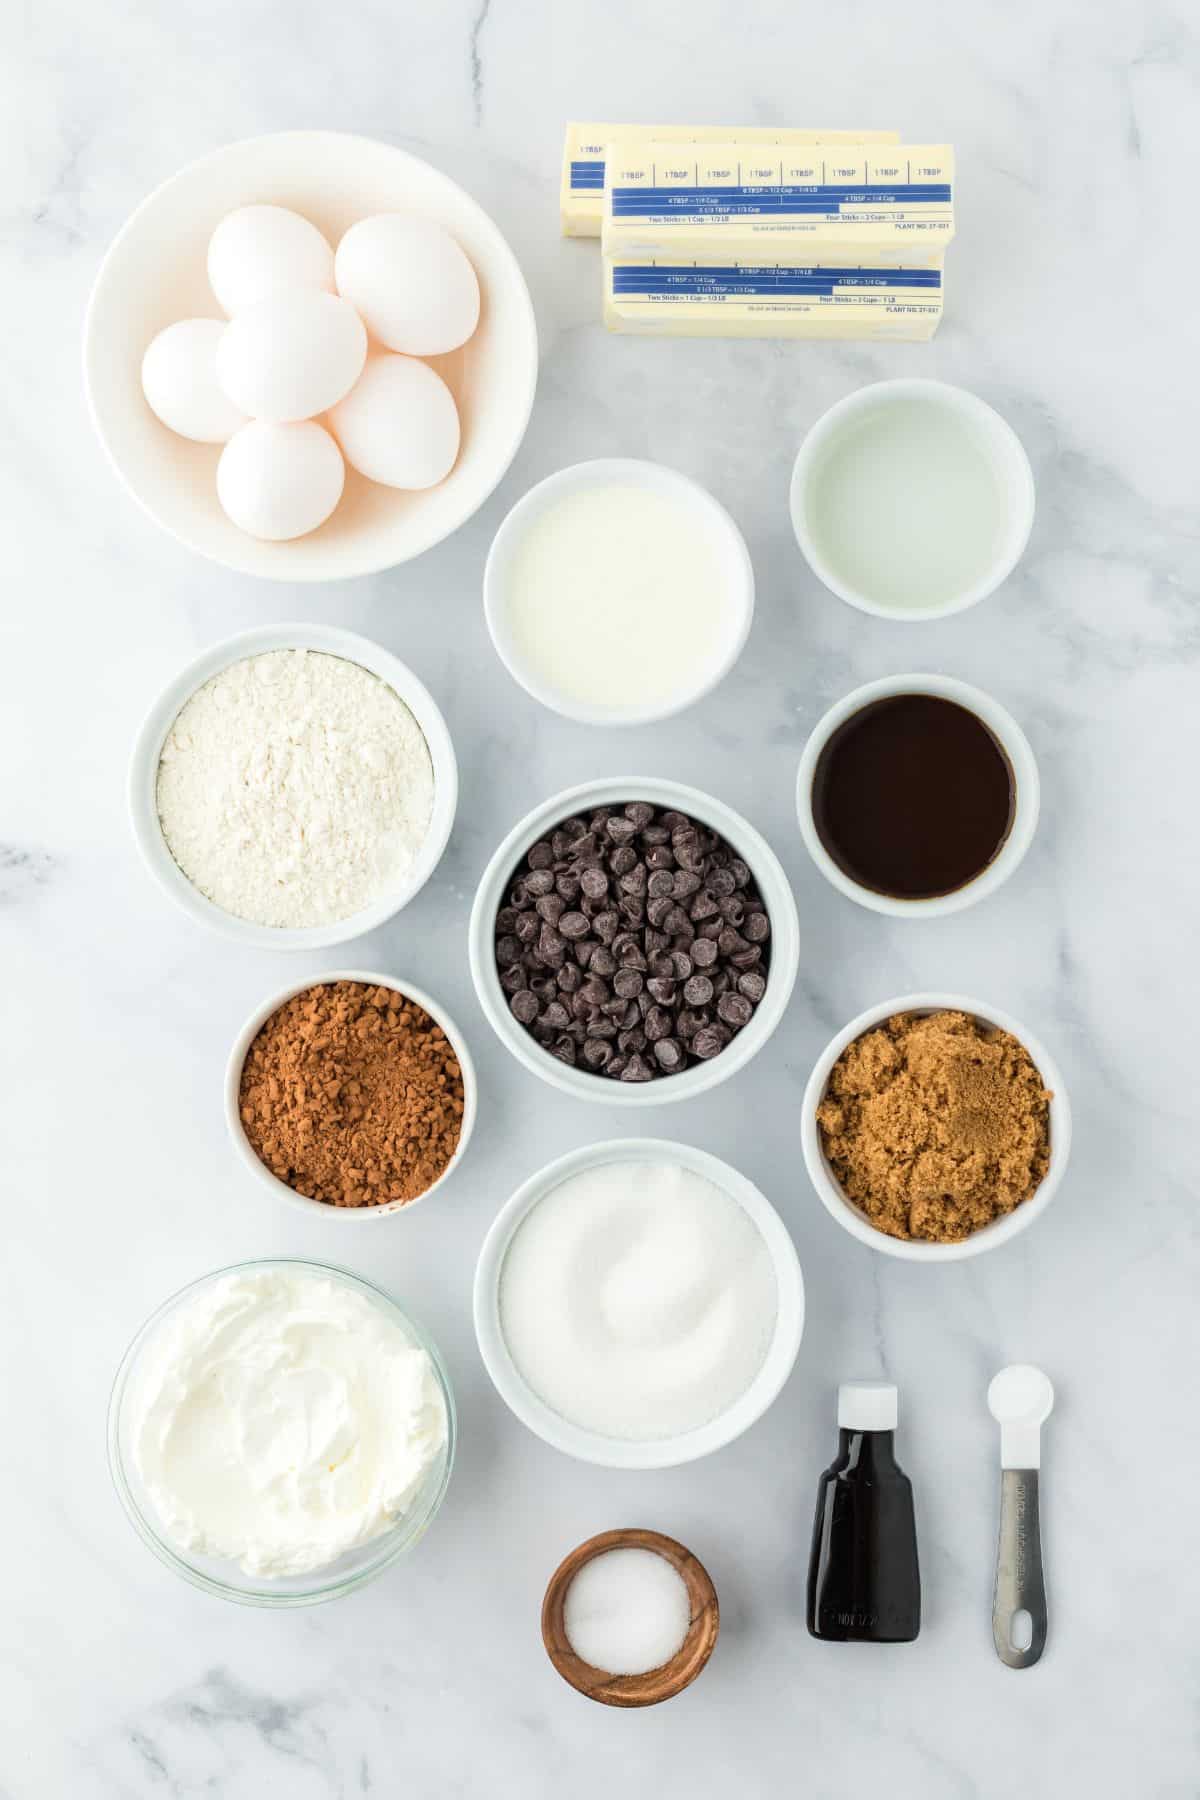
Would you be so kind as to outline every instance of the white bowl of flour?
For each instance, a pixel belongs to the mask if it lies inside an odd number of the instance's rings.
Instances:
[[[309,950],[338,945],[376,927],[408,903],[433,873],[449,838],[457,803],[457,765],[447,726],[431,694],[408,667],[375,642],[322,625],[286,624],[250,630],[214,646],[190,663],[160,695],[138,735],[130,773],[130,808],[135,837],[148,867],[168,893],[194,918],[225,934],[268,949]]]

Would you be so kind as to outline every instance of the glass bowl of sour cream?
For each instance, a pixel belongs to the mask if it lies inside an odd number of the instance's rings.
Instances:
[[[197,1587],[236,1603],[284,1608],[310,1605],[354,1591],[385,1570],[420,1540],[445,1497],[455,1453],[456,1417],[450,1381],[435,1343],[387,1294],[342,1268],[290,1259],[246,1262],[208,1274],[177,1292],[151,1315],[128,1348],[115,1377],[108,1418],[109,1461],[116,1491],[136,1531],[160,1560]]]

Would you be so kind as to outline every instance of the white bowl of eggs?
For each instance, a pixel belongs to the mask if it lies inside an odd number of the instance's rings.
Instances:
[[[516,259],[496,226],[463,190],[429,164],[393,146],[339,132],[289,132],[234,144],[184,169],[143,201],[111,246],[94,285],[85,327],[84,360],[88,401],[102,443],[121,480],[150,515],[190,547],[236,570],[290,581],[334,579],[373,572],[410,559],[443,539],[474,513],[503,476],[524,435],[536,387],[537,341],[531,301]]]

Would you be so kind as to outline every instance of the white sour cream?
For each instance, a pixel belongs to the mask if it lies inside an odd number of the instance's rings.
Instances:
[[[447,1442],[447,1409],[430,1359],[382,1306],[348,1283],[301,1268],[274,1267],[239,1271],[201,1288],[174,1310],[145,1346],[130,1392],[130,1437],[136,1467],[167,1538],[188,1552],[232,1561],[253,1577],[297,1576],[319,1569],[389,1530],[409,1506]]]

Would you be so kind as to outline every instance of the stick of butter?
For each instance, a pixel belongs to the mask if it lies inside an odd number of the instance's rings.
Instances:
[[[612,141],[607,153],[602,236],[605,256],[615,261],[654,260],[855,265],[912,269],[935,266],[954,235],[952,148],[942,145],[746,146],[735,141],[700,146]]]
[[[893,131],[851,131],[793,130],[771,127],[638,126],[588,123],[568,123],[565,137],[560,204],[563,235],[570,236],[600,236],[604,209],[606,146],[617,138],[630,149],[652,143],[685,144],[736,143],[748,151],[756,146],[794,146],[897,143],[901,134]]]
[[[615,261],[604,261],[604,321],[613,332],[656,335],[927,341],[937,329],[943,311],[943,272],[940,259],[932,266],[907,269],[875,269],[786,265],[712,264]]]

